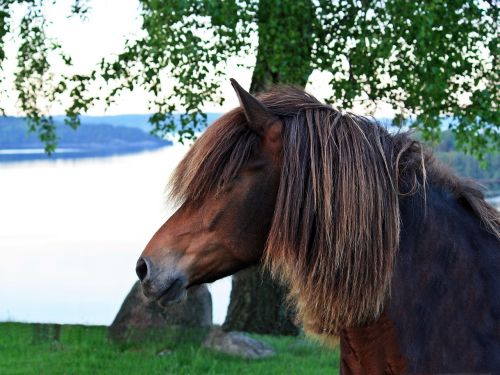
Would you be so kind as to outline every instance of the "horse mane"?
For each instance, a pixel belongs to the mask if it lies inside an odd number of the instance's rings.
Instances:
[[[289,300],[295,304],[306,331],[322,335],[337,335],[342,328],[356,326],[374,320],[379,316],[390,293],[390,284],[399,243],[400,227],[399,198],[405,195],[420,194],[425,202],[425,190],[428,183],[445,189],[480,219],[485,228],[500,238],[500,215],[484,201],[483,194],[475,183],[457,177],[440,165],[419,141],[414,140],[405,132],[391,135],[373,120],[349,113],[343,113],[321,102],[298,88],[279,87],[258,97],[266,107],[283,121],[283,163],[274,214],[263,259],[274,275],[282,279],[290,287]],[[223,116],[210,126],[193,146],[174,172],[171,184],[171,196],[180,201],[199,202],[209,194],[216,194],[233,181],[259,144],[259,138],[247,125],[242,110],[238,108]]]

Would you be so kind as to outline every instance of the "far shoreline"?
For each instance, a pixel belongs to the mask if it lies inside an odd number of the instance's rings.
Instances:
[[[156,144],[146,144],[139,144],[129,145],[122,147],[113,147],[107,148],[101,147],[97,148],[71,147],[64,147],[57,149],[53,154],[49,155],[45,153],[44,149],[40,148],[27,148],[5,149],[0,149],[0,165],[4,164],[21,163],[37,161],[45,161],[74,160],[74,161],[94,158],[98,159],[119,156],[125,156],[140,153],[156,151],[173,145],[172,143]]]

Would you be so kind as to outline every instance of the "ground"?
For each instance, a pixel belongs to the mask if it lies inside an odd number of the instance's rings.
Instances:
[[[260,335],[253,336],[273,346],[278,353],[275,357],[259,360],[246,360],[212,352],[200,347],[203,332],[173,331],[163,335],[161,339],[155,338],[122,344],[111,343],[107,338],[105,326],[93,326],[63,325],[60,329],[50,326],[16,323],[0,323],[0,373],[4,375],[57,374],[118,374],[122,375],[133,374],[217,375],[221,374],[252,375],[256,374],[291,375],[317,375],[326,374],[330,375],[338,373],[338,351],[324,348],[302,337],[279,337]]]

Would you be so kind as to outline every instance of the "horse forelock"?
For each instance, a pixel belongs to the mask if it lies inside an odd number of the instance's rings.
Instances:
[[[274,275],[282,279],[290,288],[289,299],[296,307],[306,330],[314,334],[330,336],[338,334],[342,328],[360,325],[375,319],[379,316],[390,293],[390,283],[398,249],[400,225],[399,198],[407,194],[421,194],[425,198],[426,178],[454,193],[457,198],[465,201],[489,230],[499,236],[500,221],[498,213],[485,203],[481,193],[476,187],[445,171],[420,144],[405,133],[391,135],[374,121],[348,113],[344,114],[320,102],[300,89],[281,87],[258,97],[269,110],[283,121],[283,163],[273,219],[263,259]],[[174,172],[170,189],[172,198],[182,201],[200,201],[209,194],[216,192],[232,181],[257,148],[260,138],[247,126],[242,110],[237,108],[222,117],[205,131]]]
[[[249,159],[258,144],[259,138],[246,124],[245,118],[241,109],[237,108],[223,116],[210,126],[194,144],[174,171],[168,189],[169,197],[177,202],[182,203],[187,201],[195,203],[203,200],[208,194],[216,193],[221,190],[234,179]]]

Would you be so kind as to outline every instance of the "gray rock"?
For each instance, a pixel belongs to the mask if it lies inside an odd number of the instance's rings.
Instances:
[[[269,357],[276,354],[275,350],[270,346],[262,342],[252,338],[241,332],[231,331],[233,332],[225,332],[218,328],[219,329],[213,329],[207,336],[204,341],[203,346],[210,349],[228,354],[250,359],[256,359]]]
[[[154,302],[150,302],[143,294],[141,288],[140,283],[136,282],[124,301],[117,315],[108,330],[109,337],[116,341],[122,341],[132,339],[140,339],[145,336],[152,336],[156,333],[160,334],[164,328],[170,327],[206,328],[212,326],[212,301],[210,293],[205,285],[194,287],[189,289],[186,300],[180,303],[162,307],[158,304]]]

